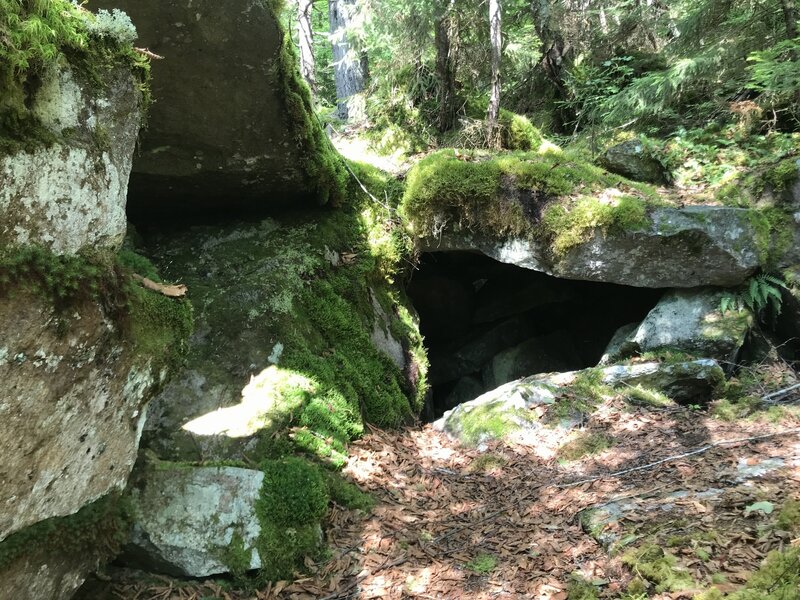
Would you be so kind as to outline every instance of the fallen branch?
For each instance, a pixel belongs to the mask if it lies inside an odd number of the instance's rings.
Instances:
[[[771,393],[764,396],[760,399],[764,402],[772,404],[780,402],[780,400],[772,400],[775,398],[779,398],[792,392],[800,389],[800,384],[796,384],[791,386]]]
[[[569,483],[559,484],[554,487],[561,489],[567,488],[595,481],[606,478],[617,477],[631,473],[650,469],[663,464],[677,460],[704,453],[714,448],[729,445],[747,442],[757,441],[787,435],[800,434],[800,429],[795,429],[759,436],[716,442],[702,447],[695,450],[678,455],[668,457],[652,463],[615,472],[595,476]]]
[[[162,60],[165,58],[162,56],[154,53],[147,48],[134,47],[134,51],[147,57],[153,60]]]
[[[165,296],[173,298],[180,298],[185,297],[188,291],[187,286],[182,284],[168,285],[158,283],[134,273],[132,277],[137,281],[145,288],[159,293]]]

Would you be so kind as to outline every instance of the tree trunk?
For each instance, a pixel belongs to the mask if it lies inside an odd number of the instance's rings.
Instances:
[[[356,96],[364,91],[366,78],[366,54],[353,48],[350,42],[349,33],[356,8],[356,0],[329,0],[330,37],[333,51],[333,61],[337,100],[337,116],[343,120],[361,120],[365,117],[364,102],[363,97]]]
[[[794,39],[798,37],[798,30],[797,26],[798,14],[795,0],[781,0],[787,35],[787,39]]]
[[[313,47],[313,34],[311,17],[313,8],[313,0],[298,0],[298,34],[300,58],[300,68],[302,76],[309,86],[312,92],[316,93],[315,66],[315,61]]]
[[[455,70],[454,65],[452,39],[454,20],[452,11],[454,0],[445,0],[445,5],[440,15],[436,18],[435,27],[436,65],[436,74],[439,86],[438,130],[443,133],[452,129],[455,125],[457,111],[456,98]]]
[[[502,38],[501,29],[501,11],[500,0],[489,0],[490,39],[491,47],[491,65],[492,73],[490,98],[487,117],[487,140],[490,147],[500,148],[500,134],[498,126],[498,122],[500,107],[501,81]]]

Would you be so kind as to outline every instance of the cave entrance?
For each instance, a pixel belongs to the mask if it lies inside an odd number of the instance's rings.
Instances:
[[[427,419],[437,418],[450,409],[504,383],[536,373],[577,370],[597,365],[616,330],[624,325],[641,321],[657,303],[664,291],[609,284],[561,279],[496,261],[475,252],[438,252],[422,254],[419,268],[408,285],[408,293],[420,317],[420,327],[429,353],[432,396],[427,411]]]

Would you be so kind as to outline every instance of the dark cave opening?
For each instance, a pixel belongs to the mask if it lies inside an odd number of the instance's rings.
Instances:
[[[437,418],[450,409],[504,383],[536,373],[577,370],[597,365],[614,333],[623,325],[641,321],[659,300],[664,290],[561,279],[515,266],[501,263],[477,253],[463,252],[423,253],[419,266],[408,286],[408,293],[420,317],[420,325],[431,363],[429,378],[433,392],[426,418]]]

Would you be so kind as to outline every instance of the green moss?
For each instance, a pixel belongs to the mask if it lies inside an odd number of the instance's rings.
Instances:
[[[221,561],[229,570],[232,576],[236,579],[242,578],[250,568],[251,563],[252,549],[247,547],[243,536],[240,531],[235,531],[232,536],[231,541],[227,548],[223,551],[220,557]]]
[[[781,530],[792,532],[800,532],[800,500],[792,500],[794,499],[785,501],[779,513],[776,524]]]
[[[593,413],[598,405],[606,396],[613,395],[613,389],[603,383],[603,373],[601,368],[585,369],[578,374],[574,382],[562,390],[560,395],[552,409],[552,414],[558,419],[568,419],[580,415]]]
[[[531,423],[536,420],[530,411],[518,408],[510,409],[502,403],[497,404],[487,404],[474,407],[470,410],[462,412],[459,418],[458,425],[460,431],[459,438],[467,444],[473,446],[486,441],[504,439],[518,431],[527,423]]]
[[[743,589],[727,594],[715,588],[695,596],[695,600],[800,600],[800,548],[791,547],[783,552],[774,551],[769,553],[759,569],[749,579]]]
[[[542,134],[525,116],[516,114],[501,108],[499,119],[499,123],[501,138],[501,144],[504,149],[526,151],[537,150],[543,141]]]
[[[344,479],[341,475],[334,473],[326,472],[325,476],[331,500],[342,506],[350,509],[359,510],[366,512],[370,512],[375,504],[375,499],[368,493],[362,491],[354,484]]]
[[[574,246],[590,238],[593,232],[614,233],[641,229],[648,224],[646,202],[651,197],[647,187],[632,184],[567,153],[510,153],[493,156],[479,153],[465,155],[452,150],[442,150],[423,159],[408,175],[406,191],[400,208],[419,236],[438,235],[447,226],[489,233],[493,235],[535,238],[549,242],[555,254],[563,254]],[[631,191],[605,202],[589,195],[610,187],[626,187]]]
[[[772,187],[776,192],[780,193],[792,185],[797,180],[799,166],[797,157],[790,157],[782,160],[764,173],[764,181]]]
[[[464,565],[466,569],[480,575],[486,575],[494,571],[497,566],[498,562],[497,558],[494,555],[486,553],[481,553],[472,560]]]
[[[779,262],[785,252],[789,249],[793,242],[793,229],[791,217],[779,208],[770,207],[762,209],[750,209],[748,214],[753,233],[759,260],[763,268],[767,271],[772,271]]]
[[[574,247],[586,242],[598,231],[604,234],[643,229],[648,223],[644,201],[632,196],[621,196],[612,204],[605,203],[595,198],[582,198],[572,206],[553,204],[546,209],[543,218],[543,222],[552,238],[552,249],[556,255],[563,255]]]
[[[146,57],[136,52],[131,43],[121,43],[109,36],[93,35],[91,26],[96,18],[92,13],[67,0],[47,0],[25,3],[14,0],[0,0],[0,39],[5,41],[0,47],[0,89],[4,90],[0,102],[0,152],[9,153],[32,150],[41,145],[49,145],[63,139],[64,131],[59,134],[44,127],[29,107],[30,94],[40,76],[49,69],[67,63],[73,65],[76,75],[95,89],[104,89],[111,70],[125,65],[138,77],[144,111],[150,102],[149,81],[149,62]],[[97,142],[102,144],[102,130]]]
[[[629,566],[635,575],[654,584],[656,592],[677,592],[695,587],[694,582],[690,574],[685,570],[678,566],[677,559],[657,545],[651,544],[630,551],[624,555],[622,559],[623,563]]]
[[[188,352],[189,339],[194,329],[193,309],[191,303],[185,299],[169,298],[161,294],[130,283],[129,301],[128,305],[129,313],[128,320],[132,339],[138,352],[155,358],[171,369],[178,369]]]
[[[573,575],[570,579],[567,590],[567,600],[598,600],[599,598],[597,588],[581,577]]]
[[[626,400],[634,404],[661,408],[675,405],[674,401],[663,393],[658,390],[640,385],[624,387],[620,390],[624,395]]]
[[[256,512],[261,528],[257,546],[262,562],[262,577],[269,580],[291,579],[295,570],[301,569],[305,557],[318,557],[322,551],[322,540],[320,534],[320,522],[325,515],[330,497],[325,480],[318,467],[299,457],[287,457],[279,460],[265,461],[262,465],[264,480],[261,496],[256,504]]]
[[[119,286],[118,275],[104,257],[72,256],[58,256],[38,246],[25,246],[27,247],[10,248],[0,253],[0,293],[6,293],[18,287],[32,291],[47,297],[56,305],[62,305],[85,297],[96,297]]]
[[[86,506],[73,515],[48,519],[12,534],[0,543],[0,571],[17,559],[39,549],[46,549],[65,554],[91,554],[98,553],[113,554],[118,551],[127,538],[130,522],[130,508],[126,499],[112,494]]]
[[[576,437],[565,444],[558,449],[557,456],[560,460],[571,461],[578,460],[585,456],[599,453],[609,448],[614,444],[614,438],[603,433],[589,432],[578,433]]]

